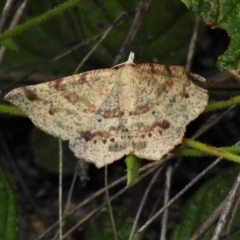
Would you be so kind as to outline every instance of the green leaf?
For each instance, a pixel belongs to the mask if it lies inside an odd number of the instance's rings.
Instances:
[[[59,171],[59,142],[58,138],[54,137],[51,136],[36,128],[34,128],[31,133],[31,144],[33,152],[35,156],[35,158],[38,163],[49,171],[56,173],[60,172]],[[77,163],[77,159],[76,158],[70,150],[68,146],[68,142],[62,142],[63,156],[63,174],[66,174],[73,173],[75,169]]]
[[[232,0],[204,0],[206,1],[198,0],[190,0],[190,6],[193,11],[203,19],[206,23],[211,25],[215,27],[219,27],[225,29],[231,37],[231,42],[229,47],[227,51],[221,56],[217,62],[217,64],[220,68],[228,70],[233,70],[232,69],[236,70],[239,68],[240,54],[240,13],[239,15],[240,9],[240,1]]]
[[[109,211],[105,210],[102,210],[94,215],[87,223],[85,231],[85,240],[94,240],[99,239],[110,240],[115,239],[112,227]],[[129,220],[128,216],[124,214],[122,210],[117,209],[113,209],[113,213],[117,232],[118,240],[125,240],[129,238],[132,226],[132,224]],[[136,235],[133,239],[133,240],[137,240],[141,239],[140,235]]]
[[[13,189],[7,177],[3,171],[1,167],[0,168],[0,240],[17,240],[18,238],[17,217],[17,205],[16,200]]]
[[[130,154],[125,158],[127,169],[127,187],[128,187],[134,183],[138,176],[138,172],[140,167],[140,159],[134,155]]]
[[[11,51],[7,51],[2,64],[2,68],[13,71],[30,71],[38,65],[60,53],[73,44],[93,36],[106,27],[110,26],[117,17],[123,12],[127,12],[122,24],[118,26],[111,31],[93,54],[88,62],[81,71],[85,71],[97,67],[111,67],[113,60],[124,42],[127,35],[134,20],[134,16],[133,12],[139,5],[139,0],[113,0],[111,1],[101,1],[94,3],[90,1],[85,1],[76,8],[71,9],[45,23],[39,25],[26,31],[22,34],[14,38],[19,47],[19,53],[17,54]],[[186,57],[194,23],[194,15],[180,1],[174,0],[153,0],[134,39],[128,47],[128,51],[134,51],[136,54],[136,60],[143,62],[158,62],[162,64],[171,64],[176,65],[183,64]],[[85,45],[80,49],[66,56],[60,61],[49,64],[42,72],[56,72],[60,75],[70,75],[78,64],[89,51],[96,44],[96,40]],[[33,18],[58,5],[62,0],[46,1],[29,1],[24,14],[21,20],[22,23]]]
[[[0,44],[1,45],[12,50],[17,51],[18,51],[18,48],[14,41],[11,39],[8,39],[1,41]]]
[[[190,0],[181,0],[181,2],[183,2],[187,7],[188,9],[190,6]]]
[[[195,230],[197,230],[199,226],[201,226],[208,217],[219,205],[227,196],[234,182],[236,177],[240,170],[240,166],[236,165],[235,167],[228,169],[213,179],[205,183],[191,198],[186,204],[183,208],[181,212],[181,222],[174,230],[171,237],[171,240],[188,240]],[[200,239],[205,240],[211,239],[214,230],[214,226]],[[240,220],[240,212],[238,211],[233,222],[233,226],[237,225]],[[237,231],[233,237],[240,234],[240,231]],[[229,219],[228,218],[226,225],[227,227]]]

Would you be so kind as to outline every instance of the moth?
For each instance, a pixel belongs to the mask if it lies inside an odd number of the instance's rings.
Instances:
[[[192,73],[187,72],[182,66],[168,66],[150,63],[134,64],[134,53],[131,52],[128,60],[124,63],[111,68],[89,71],[49,82],[15,89],[6,94],[5,99],[21,109],[32,120],[33,124],[47,133],[65,140],[69,140],[69,146],[77,158],[93,163],[98,167],[102,167],[124,157],[124,155],[133,154],[138,157],[149,160],[159,160],[182,141],[187,125],[203,111],[208,101],[208,92],[194,84],[192,80],[204,81],[204,78]]]

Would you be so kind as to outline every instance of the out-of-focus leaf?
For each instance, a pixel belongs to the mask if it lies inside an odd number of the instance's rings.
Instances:
[[[112,227],[110,215],[109,211],[105,210],[102,210],[94,215],[87,223],[85,231],[85,239],[88,240],[94,240],[99,239],[110,240],[115,239]],[[116,227],[117,237],[118,235],[118,240],[125,240],[129,238],[132,226],[132,222],[128,220],[130,219],[123,212],[123,211],[117,209],[113,209],[113,213]],[[132,240],[137,240],[141,239],[140,235],[136,235]]]
[[[188,9],[190,6],[190,0],[181,0],[181,2],[183,2],[187,7]]]
[[[128,13],[124,19],[124,23],[114,29],[109,33],[88,62],[81,71],[89,70],[94,68],[111,67],[114,59],[123,44],[133,22],[135,16],[132,12],[139,6],[139,0],[127,0],[97,1],[89,0],[79,4],[79,7],[72,9],[54,18],[50,21],[33,28],[14,38],[19,47],[19,54],[7,51],[1,67],[15,71],[31,70],[46,60],[51,58],[75,43],[93,36],[105,27],[110,26],[119,15],[124,12]],[[133,50],[136,54],[136,61],[143,62],[158,62],[164,64],[184,64],[194,22],[194,15],[178,0],[153,0],[143,19],[142,24],[134,39],[129,46],[129,52]],[[60,60],[50,64],[42,71],[49,72],[49,71],[64,75],[71,74],[77,65],[96,43],[96,40]],[[23,17],[20,21],[24,22],[33,17],[37,16],[59,4],[61,0],[29,1]]]
[[[12,50],[17,51],[18,51],[18,48],[15,42],[11,39],[7,39],[5,40],[0,42],[0,46],[1,45]]]
[[[3,240],[17,240],[18,238],[17,217],[17,205],[15,196],[11,185],[7,177],[3,171],[1,167],[0,168],[0,239]]]
[[[213,179],[205,183],[191,198],[186,204],[183,208],[181,212],[181,219],[180,223],[174,230],[170,239],[173,240],[186,240],[190,239],[190,237],[198,227],[202,225],[209,216],[219,205],[227,196],[234,182],[236,177],[240,170],[239,164],[234,167],[229,169],[224,172]],[[205,240],[210,240],[214,230],[214,226],[200,239]],[[238,211],[233,222],[232,227],[233,228],[239,224],[240,218],[240,212]],[[228,239],[237,239],[233,237],[239,236],[240,231],[238,231]],[[228,219],[226,225],[227,227],[229,219]]]
[[[232,72],[237,76],[240,77],[240,73],[238,72],[240,59],[240,1],[232,0],[190,0],[190,8],[198,15],[207,23],[215,27],[219,27],[225,29],[231,37],[231,42],[229,47],[227,51],[221,56],[217,62],[217,64],[220,68],[228,70]]]
[[[44,167],[49,171],[56,173],[60,172],[59,171],[59,142],[58,138],[55,138],[51,136],[36,128],[35,127],[32,131],[31,136],[31,146],[37,162]],[[76,158],[70,150],[68,146],[68,142],[62,142],[63,156],[63,174],[66,174],[73,173],[75,169],[77,163],[77,159]]]

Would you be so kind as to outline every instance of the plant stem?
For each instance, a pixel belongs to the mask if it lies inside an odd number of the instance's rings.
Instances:
[[[48,11],[45,13],[30,20],[10,30],[6,31],[0,35],[0,42],[6,39],[8,39],[27,30],[32,27],[39,24],[44,22],[48,20],[56,15],[61,13],[74,6],[81,2],[83,0],[69,0]]]
[[[235,96],[237,97],[234,97],[228,100],[224,101],[220,101],[212,103],[207,105],[204,111],[204,112],[208,112],[218,110],[222,108],[223,108],[237,104],[240,104],[240,96]]]
[[[193,139],[184,138],[183,143],[184,144],[195,149],[208,153],[212,155],[219,156],[217,157],[222,157],[228,160],[234,161],[235,162],[240,163],[240,156],[230,153],[221,149],[216,148],[199,142],[197,141],[191,140]]]
[[[10,114],[11,115],[15,115],[21,117],[26,117],[25,113],[22,112],[19,108],[11,106],[0,104],[0,113]]]
[[[210,156],[213,154],[206,153],[199,150],[185,147],[186,148],[175,148],[175,149],[171,151],[171,153],[176,154],[177,154],[189,157],[199,157]],[[233,146],[229,147],[225,147],[219,148],[221,150],[229,152],[235,154],[240,154],[240,146]]]

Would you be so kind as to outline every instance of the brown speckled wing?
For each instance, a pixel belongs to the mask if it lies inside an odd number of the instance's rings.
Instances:
[[[76,136],[78,131],[85,128],[89,121],[95,114],[96,109],[98,109],[104,101],[113,86],[114,82],[113,77],[116,71],[115,69],[106,69],[102,70],[97,70],[75,75],[61,79],[41,84],[14,89],[5,96],[5,100],[6,100],[19,107],[32,121],[36,126],[48,133],[64,140],[68,140]]]
[[[36,126],[48,133],[69,141],[70,148],[78,158],[94,163],[98,168],[111,163],[130,153],[149,160],[159,160],[167,153],[182,141],[187,125],[202,112],[207,104],[208,98],[207,91],[193,84],[191,79],[204,80],[200,76],[186,72],[183,67],[173,66],[166,66],[148,63],[144,64],[135,64],[128,60],[125,64],[117,69],[107,69],[91,71],[50,82],[16,89],[7,94],[5,99],[22,109],[30,118]]]

